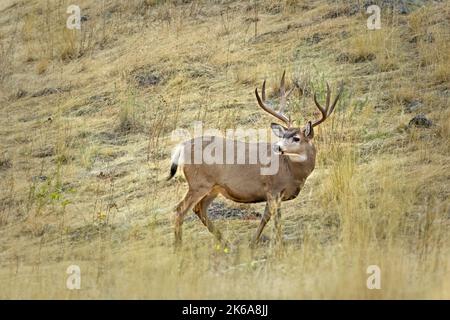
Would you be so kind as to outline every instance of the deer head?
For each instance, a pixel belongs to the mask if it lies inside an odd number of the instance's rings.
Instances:
[[[265,98],[265,80],[262,86],[262,97],[260,97],[257,89],[255,89],[255,93],[259,106],[265,111],[279,120],[283,122],[285,126],[275,123],[271,124],[272,132],[281,139],[275,145],[275,151],[284,154],[294,156],[292,159],[305,159],[305,152],[306,148],[311,142],[314,136],[314,127],[326,120],[333,112],[343,90],[342,82],[337,94],[332,104],[330,106],[331,96],[331,91],[328,83],[326,83],[327,88],[326,101],[325,107],[322,107],[317,100],[316,92],[314,92],[314,101],[321,114],[321,118],[313,122],[309,120],[303,128],[298,127],[294,127],[290,116],[284,114],[288,98],[298,84],[294,82],[294,86],[286,94],[285,83],[285,70],[281,78],[280,91],[280,107],[277,111],[266,103]]]

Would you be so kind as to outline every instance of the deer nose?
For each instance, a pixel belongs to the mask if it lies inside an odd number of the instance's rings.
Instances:
[[[273,148],[276,153],[282,153],[283,151],[280,145],[279,144],[275,144]]]

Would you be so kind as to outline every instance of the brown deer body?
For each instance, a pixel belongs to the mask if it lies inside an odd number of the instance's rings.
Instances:
[[[181,144],[178,148],[172,159],[171,173],[169,179],[175,175],[178,163],[183,164],[183,171],[189,186],[188,192],[176,208],[175,235],[176,246],[181,243],[181,228],[185,214],[192,208],[197,215],[210,232],[214,234],[219,241],[223,240],[220,232],[213,224],[208,217],[207,210],[212,201],[220,194],[226,198],[239,203],[251,203],[266,202],[266,207],[259,226],[251,244],[257,243],[265,226],[275,212],[279,214],[279,207],[273,208],[274,201],[286,201],[296,198],[308,177],[315,168],[316,150],[312,141],[313,135],[313,127],[323,121],[332,112],[341,92],[343,87],[330,107],[330,91],[328,86],[327,105],[325,109],[319,106],[314,95],[316,104],[322,114],[322,118],[314,123],[308,122],[305,128],[291,128],[291,122],[283,113],[287,98],[292,90],[285,94],[283,73],[280,90],[281,98],[281,109],[277,112],[265,104],[265,81],[263,85],[262,97],[255,91],[259,105],[266,111],[285,123],[287,127],[272,123],[272,131],[281,139],[277,144],[261,143],[248,143],[215,136],[205,136],[192,139]],[[236,160],[237,154],[243,152],[247,155],[263,149],[271,163],[275,162],[278,166],[276,172],[272,174],[261,174],[263,168],[268,165],[258,159],[252,163],[247,159],[243,164],[235,160],[227,164],[225,152],[216,159],[223,160],[210,164],[192,161],[195,157],[196,152],[204,150],[211,144],[221,146],[223,150],[232,150],[232,159]]]

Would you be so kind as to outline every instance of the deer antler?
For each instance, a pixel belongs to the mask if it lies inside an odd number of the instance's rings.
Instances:
[[[322,115],[321,119],[316,120],[313,124],[312,122],[312,127],[314,127],[318,125],[327,119],[334,110],[336,104],[343,90],[343,85],[342,81],[338,92],[338,93],[333,102],[331,106],[330,105],[331,91],[328,82],[326,84],[327,88],[326,103],[325,109],[318,103],[316,94],[314,91],[314,101],[317,107],[320,111]]]
[[[289,127],[291,126],[291,122],[290,118],[283,113],[287,103],[287,99],[296,87],[298,87],[297,83],[294,84],[296,85],[286,93],[285,86],[285,71],[284,71],[281,79],[280,90],[280,107],[278,111],[274,110],[272,107],[268,106],[265,102],[265,87],[266,81],[264,80],[262,87],[262,98],[259,96],[257,87],[255,90],[255,94],[259,105],[262,109],[283,122]]]

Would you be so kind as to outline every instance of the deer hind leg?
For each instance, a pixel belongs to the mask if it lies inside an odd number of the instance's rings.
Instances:
[[[209,218],[207,212],[207,208],[216,197],[218,193],[210,193],[204,197],[195,205],[194,210],[194,211],[201,221],[216,238],[219,242],[222,242],[223,238],[221,233],[215,226]]]
[[[178,247],[181,245],[182,239],[182,226],[185,214],[197,203],[206,195],[209,193],[209,190],[189,190],[182,201],[178,204],[176,208],[175,223],[175,246]]]

